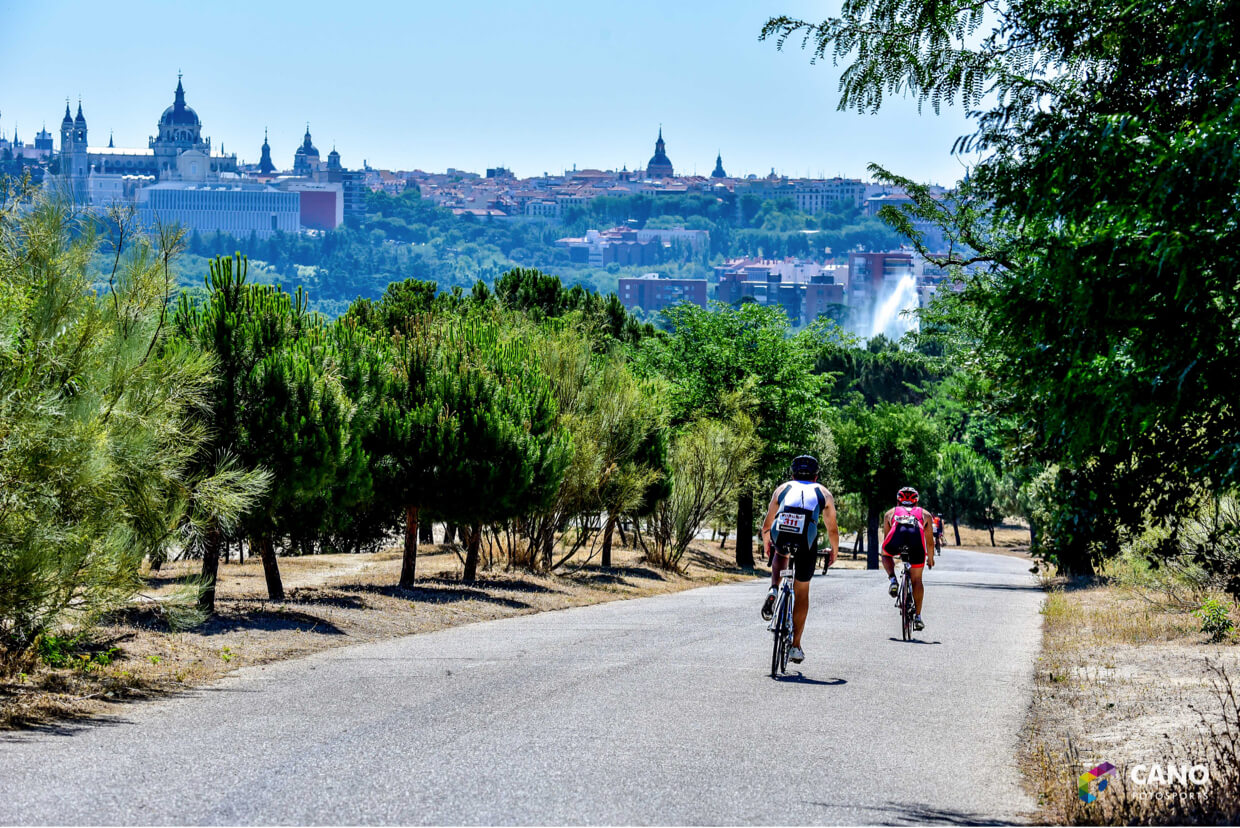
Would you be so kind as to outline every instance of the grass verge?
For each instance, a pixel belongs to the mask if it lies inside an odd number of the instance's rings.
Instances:
[[[1235,824],[1240,817],[1240,710],[1237,705],[1240,657],[1234,636],[1217,643],[1201,630],[1201,622],[1179,602],[1164,601],[1148,588],[1136,588],[1123,574],[1109,579],[1051,582],[1045,603],[1043,645],[1021,759],[1029,786],[1039,805],[1038,821],[1050,824]],[[1115,767],[1097,778],[1081,776],[1105,763]]]

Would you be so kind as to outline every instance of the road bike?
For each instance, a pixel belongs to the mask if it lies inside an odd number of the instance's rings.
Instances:
[[[912,629],[915,612],[915,604],[912,590],[911,575],[911,565],[909,561],[910,550],[908,546],[901,546],[899,550],[899,556],[902,566],[900,584],[895,606],[901,615],[902,637],[905,642],[912,639]]]
[[[770,676],[775,679],[781,672],[786,674],[789,655],[793,639],[793,620],[794,592],[793,588],[794,568],[788,568],[780,572],[781,580],[773,615],[768,627],[774,637]]]

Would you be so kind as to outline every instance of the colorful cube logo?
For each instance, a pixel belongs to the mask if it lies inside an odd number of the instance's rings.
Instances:
[[[1117,768],[1109,762],[1103,762],[1089,771],[1080,775],[1078,782],[1078,791],[1080,800],[1085,803],[1089,803],[1095,801],[1097,797],[1090,789],[1091,783],[1098,779],[1097,790],[1100,793],[1106,789],[1109,781],[1105,778]]]

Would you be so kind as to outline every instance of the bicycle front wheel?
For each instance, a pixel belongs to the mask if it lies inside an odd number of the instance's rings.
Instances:
[[[773,678],[777,677],[781,661],[781,651],[784,638],[782,631],[776,628],[773,635],[773,647],[770,676]]]

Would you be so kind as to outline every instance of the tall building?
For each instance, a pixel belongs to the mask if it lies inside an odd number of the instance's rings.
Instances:
[[[310,176],[317,172],[321,165],[319,151],[313,145],[308,123],[303,142],[298,148],[295,153],[293,169],[294,174],[300,176]]]
[[[673,166],[665,151],[665,144],[660,127],[658,136],[655,146],[655,153],[648,163],[646,174],[648,178],[672,178],[674,174]]]
[[[172,104],[164,110],[157,123],[157,135],[150,138],[146,148],[115,147],[110,139],[107,146],[89,147],[87,139],[87,124],[80,101],[76,117],[70,115],[68,101],[61,127],[61,145],[60,156],[62,181],[68,183],[75,194],[87,192],[86,180],[92,173],[126,175],[148,175],[162,180],[176,177],[179,157],[187,152],[201,153],[209,173],[237,172],[236,157],[211,148],[210,138],[203,138],[201,121],[195,111],[187,105],[180,74]]]

